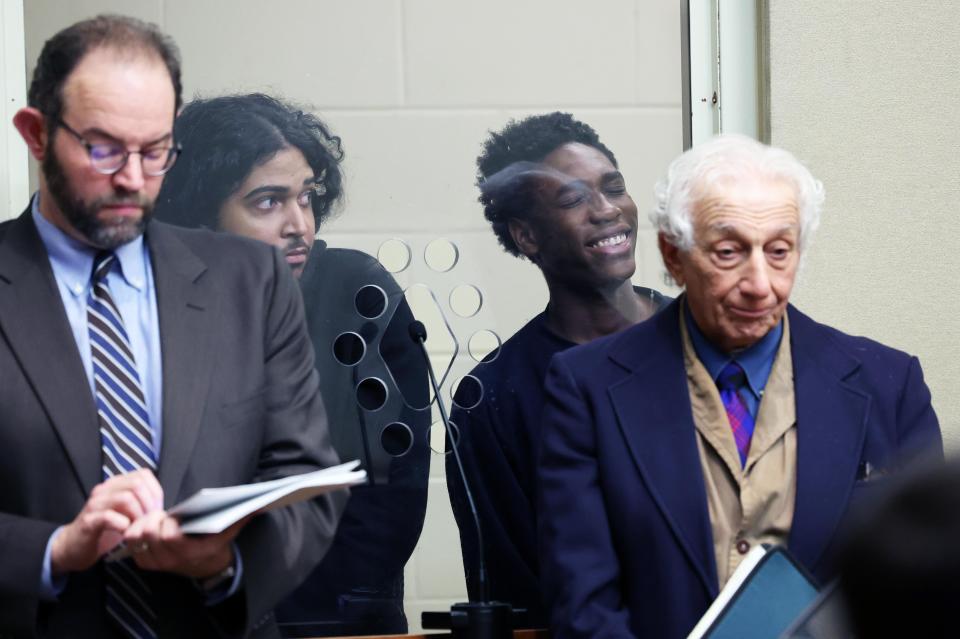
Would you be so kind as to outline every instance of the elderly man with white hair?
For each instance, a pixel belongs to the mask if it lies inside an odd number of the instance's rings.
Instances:
[[[554,356],[549,372],[539,467],[539,530],[542,570],[555,637],[683,637],[689,632],[747,553],[757,543],[783,544],[819,580],[831,577],[830,549],[842,520],[871,484],[921,455],[943,456],[939,427],[917,359],[865,338],[850,336],[812,320],[788,303],[804,251],[817,225],[823,201],[823,186],[789,153],[740,136],[720,136],[679,156],[657,188],[657,205],[652,215],[666,269],[685,293],[649,322]]]

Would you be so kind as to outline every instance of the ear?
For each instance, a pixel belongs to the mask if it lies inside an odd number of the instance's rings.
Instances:
[[[17,111],[13,118],[13,122],[27,146],[32,156],[38,161],[42,161],[45,155],[48,137],[48,133],[44,116],[40,111],[32,107],[24,107]]]
[[[539,254],[538,242],[533,228],[528,221],[516,218],[512,218],[508,220],[508,229],[514,242],[522,253],[535,264]]]
[[[662,257],[664,263],[668,272],[678,286],[683,287],[685,284],[681,255],[681,249],[672,243],[664,233],[658,233],[658,244]]]

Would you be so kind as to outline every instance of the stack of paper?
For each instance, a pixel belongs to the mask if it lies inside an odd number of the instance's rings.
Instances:
[[[356,460],[347,463],[308,473],[285,477],[269,481],[237,486],[203,489],[169,510],[169,514],[178,518],[183,532],[189,534],[213,534],[221,532],[244,517],[253,513],[267,511],[366,481],[366,471],[356,469],[360,462]]]
[[[347,463],[308,473],[284,477],[273,480],[237,486],[203,489],[171,508],[167,513],[179,519],[182,531],[188,534],[215,534],[221,532],[248,515],[271,510],[366,481],[366,471],[356,469],[361,463],[357,460]],[[106,554],[106,561],[117,561],[130,555],[130,549],[122,543]]]

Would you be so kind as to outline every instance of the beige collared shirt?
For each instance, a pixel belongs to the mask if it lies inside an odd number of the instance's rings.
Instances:
[[[680,321],[691,405],[713,536],[719,584],[722,588],[747,552],[757,543],[786,544],[793,517],[796,489],[796,415],[789,324],[785,314],[783,335],[758,410],[746,465],[742,468],[730,425],[715,382],[697,357],[681,311]]]

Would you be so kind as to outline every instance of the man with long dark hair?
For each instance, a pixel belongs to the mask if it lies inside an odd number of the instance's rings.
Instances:
[[[194,100],[185,107],[174,125],[177,138],[185,147],[179,162],[168,174],[158,199],[157,217],[175,224],[234,233],[269,243],[281,251],[300,283],[323,396],[330,420],[333,444],[343,460],[360,458],[372,484],[354,487],[330,552],[302,585],[276,609],[282,632],[289,636],[402,633],[408,630],[403,608],[404,566],[416,546],[425,516],[429,462],[429,411],[410,408],[428,405],[424,362],[406,333],[413,318],[398,285],[374,258],[358,250],[329,247],[314,234],[331,215],[342,193],[341,142],[316,115],[271,96],[250,93]],[[381,378],[389,391],[386,405],[373,411],[359,404],[356,389],[362,379]],[[359,316],[355,300],[361,290],[382,296],[383,308],[372,319]],[[361,344],[363,352],[356,362],[337,355],[345,341]]]

